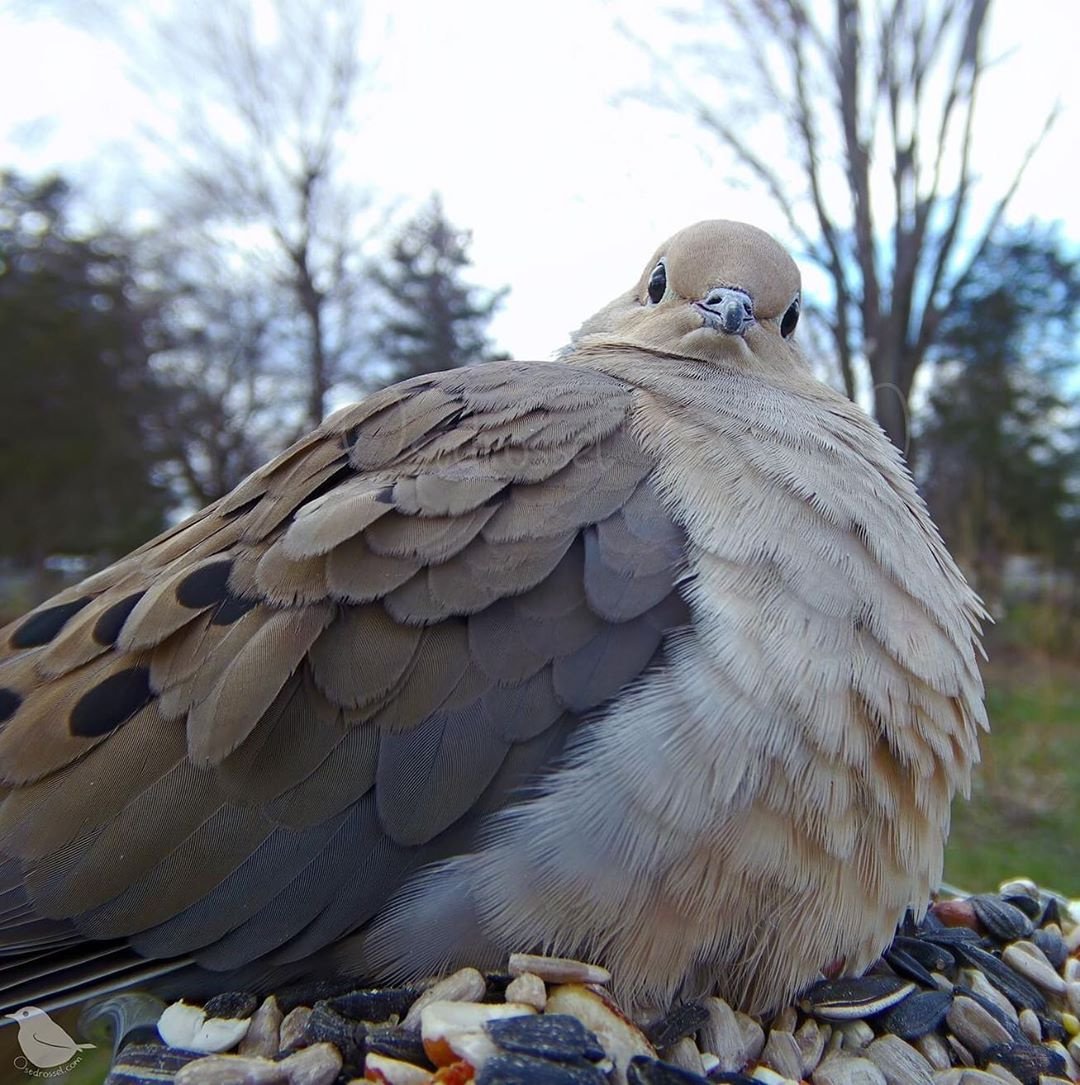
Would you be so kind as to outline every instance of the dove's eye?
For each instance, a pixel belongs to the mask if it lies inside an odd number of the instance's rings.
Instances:
[[[648,296],[651,303],[656,304],[660,302],[666,291],[667,282],[666,269],[662,261],[654,269],[650,277],[648,284]]]
[[[788,338],[794,331],[798,322],[800,310],[800,299],[797,295],[783,316],[780,327],[780,331],[783,338]]]

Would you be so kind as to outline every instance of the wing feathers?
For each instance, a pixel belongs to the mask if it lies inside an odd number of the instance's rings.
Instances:
[[[416,865],[469,845],[484,810],[494,810],[561,745],[576,717],[613,696],[648,664],[666,627],[658,618],[682,571],[683,537],[647,482],[654,463],[627,425],[633,392],[614,378],[557,364],[492,365],[414,379],[341,412],[215,505],[66,596],[8,634],[9,658],[0,667],[0,774],[13,791],[0,807],[0,848],[22,859],[28,901],[0,917],[0,941],[31,937],[39,914],[71,918],[87,937],[129,936],[140,952],[169,955],[192,952],[213,967],[232,967],[269,953],[276,962],[298,959],[372,916]],[[74,733],[91,707],[111,735]]]
[[[288,678],[297,668],[318,636],[333,618],[333,607],[323,606],[273,614],[230,662],[205,698],[194,705],[188,717],[189,754],[197,765],[218,763],[241,743],[269,707]]]

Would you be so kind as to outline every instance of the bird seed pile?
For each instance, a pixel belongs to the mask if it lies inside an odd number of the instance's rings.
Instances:
[[[1022,880],[1004,884],[998,894],[937,901],[921,923],[906,923],[880,961],[862,978],[825,979],[769,1020],[761,1023],[714,997],[679,1005],[663,1018],[632,1021],[605,990],[606,970],[577,962],[518,954],[511,957],[507,975],[484,975],[467,967],[421,990],[394,988],[325,993],[328,997],[221,995],[200,1008],[180,1002],[166,1009],[158,1023],[159,1042],[132,1042],[119,1053],[106,1085],[332,1085],[360,1080],[378,1085],[673,1085],[782,1085],[799,1081],[820,1085],[1049,1085],[1080,1080],[1080,922],[1066,902]]]

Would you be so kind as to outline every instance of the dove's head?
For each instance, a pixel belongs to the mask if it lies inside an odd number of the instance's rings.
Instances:
[[[788,345],[798,320],[800,304],[800,274],[792,258],[771,236],[754,226],[727,220],[706,220],[682,230],[659,247],[647,263],[636,285],[587,321],[573,337],[574,348],[640,347],[651,351],[710,362],[753,364],[755,358],[770,365],[795,364],[795,355]]]

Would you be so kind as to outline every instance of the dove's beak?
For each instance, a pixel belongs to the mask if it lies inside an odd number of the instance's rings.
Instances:
[[[741,335],[754,322],[753,303],[749,295],[740,289],[729,287],[718,287],[713,289],[702,299],[693,304],[703,315],[705,325],[728,334]]]

